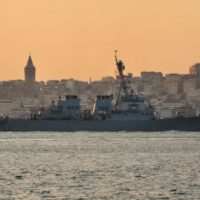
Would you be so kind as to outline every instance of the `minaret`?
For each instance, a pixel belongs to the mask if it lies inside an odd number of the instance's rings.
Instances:
[[[25,77],[25,79],[26,83],[31,84],[33,84],[35,81],[36,68],[35,67],[33,64],[32,59],[30,54],[26,65],[24,69]]]

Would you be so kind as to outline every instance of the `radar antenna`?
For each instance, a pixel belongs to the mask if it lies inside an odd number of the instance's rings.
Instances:
[[[115,105],[116,107],[119,103],[120,97],[123,89],[123,93],[125,94],[125,99],[128,99],[128,92],[126,83],[125,78],[123,72],[125,68],[125,67],[122,61],[120,60],[118,60],[117,55],[117,50],[115,50],[115,59],[117,67],[118,72],[119,74],[120,84],[118,93],[117,98],[117,100]]]

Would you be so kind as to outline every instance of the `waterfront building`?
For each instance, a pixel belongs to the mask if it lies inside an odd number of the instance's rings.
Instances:
[[[164,84],[164,88],[166,93],[170,95],[176,95],[182,92],[182,76],[178,74],[167,74],[165,77]]]
[[[189,91],[196,89],[197,83],[195,75],[187,75],[189,74],[185,75],[182,77],[183,91],[186,95]]]
[[[163,78],[163,74],[160,72],[154,72],[152,71],[148,72],[144,71],[142,72],[141,73],[141,77],[142,81],[147,81],[148,82],[156,79],[157,80],[162,80]]]
[[[162,73],[160,72],[156,72],[150,71],[148,72],[145,71],[141,72],[141,80],[139,86],[140,89],[138,90],[142,90],[143,94],[148,96],[150,95],[157,96],[163,93],[164,91],[163,87],[164,88],[163,84],[164,78]]]

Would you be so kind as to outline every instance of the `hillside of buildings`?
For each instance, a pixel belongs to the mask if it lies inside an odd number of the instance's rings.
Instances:
[[[102,78],[102,80],[91,81],[87,82],[73,79],[53,80],[49,80],[46,82],[36,82],[36,68],[33,64],[31,56],[29,58],[24,70],[25,79],[23,80],[0,81],[0,113],[13,117],[27,118],[33,110],[35,110],[42,106],[46,107],[50,105],[52,101],[56,101],[60,97],[64,99],[66,95],[72,94],[73,95],[78,95],[81,100],[81,107],[89,109],[92,107],[94,100],[97,95],[115,95],[118,89],[119,83],[118,77],[114,77],[110,76]],[[200,111],[200,64],[197,63],[189,68],[188,74],[168,74],[164,76],[161,72],[141,72],[141,77],[135,77],[130,73],[126,75],[126,81],[128,86],[133,89],[135,93],[140,93],[144,95],[147,103],[153,105],[156,110],[156,114],[158,118],[164,118],[173,117],[177,111],[187,113],[188,116],[194,116],[199,115]]]

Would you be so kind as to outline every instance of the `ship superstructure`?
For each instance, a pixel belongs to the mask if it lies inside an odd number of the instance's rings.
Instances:
[[[98,95],[94,101],[93,109],[91,111],[87,111],[81,110],[80,105],[80,99],[75,95],[66,95],[65,100],[61,100],[60,96],[56,105],[53,100],[50,107],[46,109],[41,108],[39,112],[39,119],[50,119],[54,120],[67,119],[77,120],[80,119],[85,120],[83,119],[106,120],[119,120],[123,121],[136,120],[146,120],[150,119],[151,115],[148,108],[145,105],[145,100],[143,96],[135,93],[133,88],[128,87],[126,81],[126,77],[124,74],[125,67],[122,61],[117,58],[116,50],[115,53],[115,59],[118,72],[119,88],[115,98],[113,95]]]
[[[55,120],[64,119],[75,119],[73,120],[79,119],[81,118],[80,99],[75,95],[66,95],[65,98],[65,100],[62,100],[60,96],[56,105],[54,101],[53,100],[50,107],[46,109],[42,108],[39,111],[39,118],[44,119],[57,119]]]
[[[118,72],[118,76],[117,77],[119,81],[119,84],[117,93],[115,96],[111,95],[98,95],[95,100],[94,107],[92,113],[94,118],[97,119],[118,120],[126,121],[133,120],[148,120],[153,117],[152,116],[153,112],[145,105],[145,100],[143,96],[144,95],[138,94],[134,91],[133,87],[129,87],[131,86],[127,84],[127,78],[124,74],[125,67],[122,61],[117,59],[117,51],[115,51],[115,60]]]
[[[112,103],[113,97],[113,95],[98,95],[95,100],[95,101],[93,109],[92,114],[95,119],[103,119],[110,118],[112,115],[113,107]]]
[[[119,86],[114,108],[113,114],[113,118],[115,118],[114,115],[125,114],[132,118],[129,118],[129,119],[133,118],[140,119],[149,119],[149,110],[147,106],[145,104],[145,100],[143,96],[144,95],[138,94],[136,93],[133,88],[128,87],[126,81],[126,77],[124,74],[125,67],[123,62],[117,58],[117,51],[115,51],[115,60],[118,72]],[[120,118],[119,116],[116,118]]]

